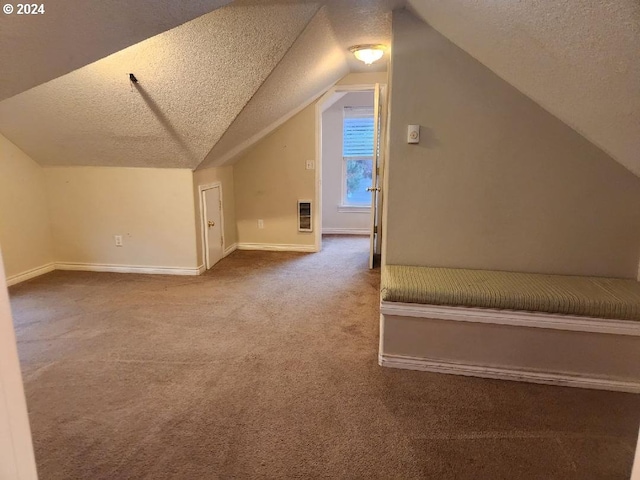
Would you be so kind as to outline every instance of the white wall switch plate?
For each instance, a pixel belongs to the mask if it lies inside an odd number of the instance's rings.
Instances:
[[[407,143],[412,144],[418,144],[420,140],[420,125],[408,125]]]
[[[264,223],[263,219],[258,219],[257,224],[259,229],[263,229],[264,227]]]
[[[309,170],[313,170],[315,167],[314,163],[315,164],[314,160],[307,160],[306,163],[306,169]]]
[[[123,239],[122,235],[116,235],[114,236],[115,244],[116,246],[121,247],[123,246]]]

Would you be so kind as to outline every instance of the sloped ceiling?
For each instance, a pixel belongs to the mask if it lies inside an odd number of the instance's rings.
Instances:
[[[386,68],[386,60],[372,68],[360,64],[346,50],[355,43],[390,43],[390,10],[404,4],[404,0],[238,0],[216,10],[230,0],[88,2],[84,0],[61,0],[47,5],[43,16],[0,15],[0,108],[0,131],[41,165],[68,165],[190,167],[217,165],[229,161],[299,106],[318,96],[346,73]],[[408,0],[409,6],[435,28],[517,88],[595,143],[634,173],[640,175],[640,14],[637,0],[576,0],[500,2],[473,0]],[[133,87],[126,78],[133,71],[141,82]],[[164,31],[139,43],[134,42]]]
[[[323,7],[294,45],[291,50],[255,94],[201,164],[199,168],[218,166],[232,161],[242,152],[265,134],[267,129],[324,91],[342,77],[348,73],[349,69],[342,49],[334,37],[325,7]]]
[[[41,165],[73,165],[194,168],[198,165],[282,58],[316,12],[319,6],[313,3],[262,5],[248,5],[236,2],[56,79],[15,96],[0,103],[0,131]],[[130,84],[127,72],[133,72],[139,80],[138,84]]]
[[[640,176],[640,3],[636,0],[595,0],[511,1],[502,2],[471,0],[408,0],[409,6],[428,23],[500,76],[597,145],[634,173]]]
[[[347,2],[338,0],[323,3],[324,5],[282,61],[276,68],[207,156],[198,168],[206,168],[232,162],[246,149],[269,132],[290,114],[316,98],[349,72],[380,71],[386,69],[386,60],[368,67],[347,53],[350,45],[374,43],[390,44],[391,28],[391,11],[405,2],[390,0],[377,1],[367,0],[351,0]]]
[[[195,0],[185,1],[163,0],[109,1],[73,0],[56,0],[52,2],[44,2],[45,10],[43,15],[17,15],[17,9],[10,15],[0,13],[0,101],[58,77],[152,36],[182,24],[226,4],[232,0]]]
[[[0,102],[0,131],[41,165],[68,165],[195,168],[199,165],[218,165],[248,146],[247,139],[256,139],[279,119],[323,92],[348,72],[386,69],[386,59],[373,67],[366,67],[353,59],[347,48],[355,43],[390,43],[390,11],[405,0],[329,0],[325,1],[293,0],[240,0]],[[128,72],[133,72],[139,80],[138,84],[129,84]]]

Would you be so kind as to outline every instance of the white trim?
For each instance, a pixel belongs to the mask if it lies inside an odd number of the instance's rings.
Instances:
[[[352,235],[366,235],[366,236],[370,235],[370,230],[365,228],[366,229],[358,228],[322,228],[322,234],[329,234]]]
[[[67,262],[69,263],[52,263],[7,278],[7,286],[11,286],[50,272],[55,270],[72,271],[111,272],[120,273],[159,274],[172,275],[199,275],[205,272],[206,268],[204,264],[196,268],[175,267],[153,266],[144,266],[101,264],[76,263]],[[232,250],[228,252],[235,250],[235,243]]]
[[[315,105],[315,163],[316,167],[315,172],[315,205],[316,205],[314,221],[315,225],[321,225],[322,219],[322,140],[322,114],[324,110],[324,105],[330,100],[333,95],[345,92],[374,91],[376,87],[376,83],[372,84],[365,84],[343,85],[336,83],[327,89],[323,94],[317,96],[318,100]],[[317,228],[314,233],[316,246],[314,251],[320,251],[322,248],[322,228]]]
[[[108,272],[123,273],[154,274],[177,275],[199,275],[203,266],[193,268],[183,267],[149,266],[120,265],[106,264],[72,263],[56,263],[55,267],[57,270],[74,271]]]
[[[224,252],[226,251],[226,240],[224,234],[224,208],[222,182],[220,180],[209,184],[201,185],[198,187],[199,195],[199,201],[201,224],[201,229],[202,251],[204,260],[205,270],[206,271],[209,261],[208,238],[208,232],[205,203],[203,199],[205,191],[215,188],[219,188],[220,214],[220,223],[222,242],[222,259],[226,256]]]
[[[336,93],[326,100],[322,107],[322,111],[323,113],[350,92],[345,91],[344,92],[340,92]]]
[[[632,470],[631,476],[630,480],[640,480],[640,432],[637,442]]]
[[[314,241],[317,252],[322,250],[322,203],[322,170],[323,166],[322,157],[322,124],[323,104],[327,102],[335,92],[335,86],[332,86],[324,95],[319,98],[315,105],[315,139],[315,173],[314,180],[315,196],[314,200],[316,205],[314,223],[320,227],[315,229],[314,236]]]
[[[339,205],[336,210],[340,213],[361,213],[370,214],[371,210],[371,206],[365,206],[345,205]],[[369,230],[366,231],[369,233]]]
[[[379,365],[386,367],[467,376],[534,383],[583,388],[634,393],[640,393],[640,383],[636,382],[561,373],[551,373],[535,371],[478,365],[396,355],[379,354]]]
[[[380,308],[382,314],[388,315],[423,318],[456,321],[551,329],[635,336],[640,336],[640,322],[636,321],[607,319],[566,315],[552,314],[540,312],[528,312],[509,310],[501,310],[478,308],[441,306],[382,301]]]
[[[327,99],[328,101],[333,94],[338,93],[347,92],[345,93],[354,92],[358,92],[369,91],[373,92],[375,89],[375,83],[359,84],[344,84],[336,83],[326,91],[326,98],[322,100],[323,104]]]
[[[270,251],[279,251],[302,252],[317,252],[315,245],[307,245],[285,244],[273,244],[251,243],[237,243],[237,250],[247,250]]]
[[[223,253],[223,257],[225,257],[229,255],[235,251],[238,247],[238,242],[234,243],[225,249]]]
[[[45,265],[11,276],[6,279],[7,286],[11,286],[39,276],[50,272],[55,270],[55,263],[50,263]]]

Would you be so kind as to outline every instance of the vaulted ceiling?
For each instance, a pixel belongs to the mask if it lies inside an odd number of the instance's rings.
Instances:
[[[12,15],[0,14],[0,101],[58,77],[152,36],[182,24],[231,2],[231,0],[190,0],[186,2],[146,0],[124,1],[57,0],[44,3],[44,14],[19,15],[16,8]]]
[[[309,1],[271,0],[238,0],[232,3],[0,102],[0,131],[41,165],[75,165],[195,168],[206,159],[204,165],[217,165],[230,159],[239,144],[261,132],[303,103],[324,91],[348,72],[365,69],[347,58],[347,48],[354,43],[390,43],[390,11],[403,2],[396,0]],[[130,84],[128,75],[134,73],[140,83]],[[387,67],[382,63],[376,69]]]
[[[635,174],[640,176],[640,3],[636,0],[536,0],[514,1],[460,0],[408,0],[409,6],[432,26],[497,74],[608,153]]]
[[[405,4],[405,0],[197,0],[186,2],[163,0],[110,1],[60,0],[47,4],[44,16],[0,15],[0,131],[42,165],[141,166],[202,168],[227,163],[302,105],[317,97],[347,73],[373,69],[356,62],[346,49],[357,43],[390,43],[390,11]],[[636,174],[640,174],[640,26],[640,7],[636,0],[576,0],[501,2],[474,0],[407,0],[409,7],[448,38],[608,153]],[[129,72],[136,74],[139,84],[129,84]],[[386,69],[386,58],[375,69]]]
[[[386,69],[386,60],[373,66],[366,66],[349,54],[348,47],[359,44],[375,43],[390,44],[391,30],[391,10],[405,4],[403,0],[334,0],[324,4],[281,62],[238,116],[220,140],[212,149],[199,168],[220,165],[231,161],[256,140],[264,135],[281,120],[323,93],[338,80],[350,72],[361,72]]]

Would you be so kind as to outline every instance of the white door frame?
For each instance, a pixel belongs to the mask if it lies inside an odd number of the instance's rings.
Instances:
[[[316,205],[314,214],[315,234],[315,251],[320,251],[322,248],[322,114],[327,107],[324,106],[333,96],[339,93],[364,92],[374,91],[376,84],[335,85],[328,90],[316,103],[315,110],[316,125],[315,146],[316,153],[315,164],[315,180],[316,192],[314,201]],[[386,87],[387,83],[379,83],[380,87]]]
[[[224,234],[224,208],[222,183],[219,181],[208,184],[199,186],[199,198],[201,234],[201,238],[204,264],[205,270],[207,270],[209,262],[208,241],[208,234],[207,221],[205,213],[204,199],[204,191],[215,188],[219,188],[220,198],[220,217],[222,241],[222,247],[223,257],[224,259],[226,248],[226,238]]]
[[[637,442],[633,465],[632,468],[631,480],[640,480],[640,432],[639,434],[638,440]]]

